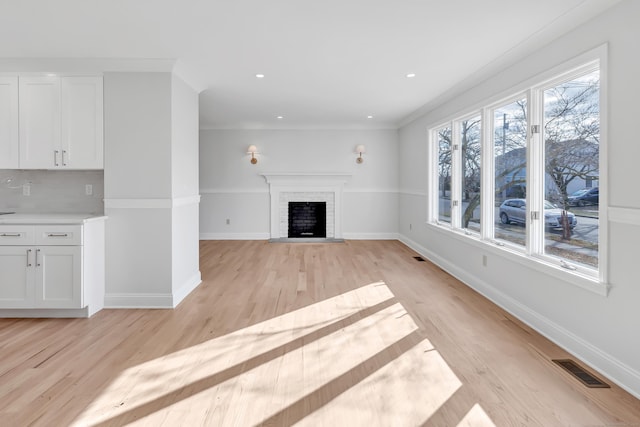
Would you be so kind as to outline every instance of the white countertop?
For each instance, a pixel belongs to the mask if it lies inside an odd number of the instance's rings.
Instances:
[[[69,214],[71,213],[16,213],[12,214],[8,214],[0,215],[0,224],[22,224],[27,225],[50,224],[81,224],[93,221],[106,220],[108,216],[85,213]]]

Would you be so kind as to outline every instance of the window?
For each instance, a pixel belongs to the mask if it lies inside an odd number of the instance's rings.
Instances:
[[[442,222],[451,223],[451,186],[452,162],[451,127],[443,127],[436,131],[437,144],[438,162],[438,220]]]
[[[519,217],[525,218],[526,177],[527,139],[527,106],[526,97],[522,97],[493,109],[491,115],[493,119],[493,129],[494,177],[495,200],[497,212],[494,238],[503,241],[522,247],[526,246],[526,221],[517,221]],[[512,208],[516,206],[521,210],[515,212]]]
[[[460,161],[462,170],[460,174],[461,196],[460,220],[462,229],[473,230],[480,233],[480,211],[481,181],[481,117],[479,115],[457,122],[457,130],[459,134],[461,157]]]
[[[522,92],[497,103],[489,104],[476,113],[466,115],[443,124],[431,131],[432,152],[437,153],[437,170],[438,198],[431,198],[430,219],[440,226],[480,239],[524,256],[531,261],[554,264],[587,277],[599,277],[600,202],[599,195],[601,152],[600,139],[600,102],[601,94],[599,61],[593,61],[538,84],[521,87]]]
[[[545,199],[555,206],[549,210],[545,210],[546,229],[544,251],[548,255],[561,257],[594,268],[598,268],[599,190],[598,184],[600,127],[599,112],[599,71],[597,70],[572,79],[557,83],[544,90],[544,169],[545,183],[544,187]],[[567,224],[563,224],[561,215],[564,210],[568,213]],[[559,226],[562,233],[557,232]]]

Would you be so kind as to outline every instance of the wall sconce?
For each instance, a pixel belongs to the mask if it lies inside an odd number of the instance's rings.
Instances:
[[[251,154],[251,161],[250,159],[251,164],[256,164],[258,161],[256,157],[255,158],[255,154],[259,153],[257,151],[257,147],[254,145],[249,145],[247,153],[250,154]]]
[[[357,145],[356,149],[356,153],[360,154],[358,155],[360,156],[356,159],[356,163],[360,164],[364,162],[363,161],[362,155],[365,151],[365,146],[363,145]]]

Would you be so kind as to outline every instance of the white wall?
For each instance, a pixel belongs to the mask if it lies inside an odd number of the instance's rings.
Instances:
[[[202,197],[200,216],[200,236],[205,239],[269,239],[269,200],[268,185],[260,173],[269,172],[345,172],[353,175],[344,187],[344,203],[343,234],[345,238],[393,238],[397,237],[398,175],[397,130],[202,130],[200,134],[200,189]],[[247,149],[250,144],[256,145],[259,152],[257,165],[251,165]],[[359,144],[365,145],[364,163],[356,164],[355,146]]]
[[[199,154],[199,116],[198,93],[178,77],[173,76],[171,90],[172,103],[171,108],[171,165],[172,193],[173,197],[190,197],[199,194],[198,158]]]
[[[172,289],[174,307],[201,282],[201,276],[199,268],[199,186],[198,164],[199,148],[199,116],[198,93],[177,77],[173,75],[171,88],[172,98],[171,110],[172,118],[171,170],[172,186]]]
[[[197,176],[198,116],[197,93],[169,72],[137,73],[110,72],[104,74],[105,156],[105,212],[109,217],[106,226],[106,283],[105,306],[110,307],[175,307],[200,281],[198,250],[198,193]]]
[[[400,231],[403,240],[564,347],[640,398],[640,283],[637,278],[637,245],[640,240],[640,194],[633,178],[640,152],[635,126],[640,85],[640,56],[636,54],[640,32],[637,19],[640,14],[640,2],[627,0],[592,21],[560,38],[533,55],[485,81],[462,95],[454,97],[401,129],[399,139],[401,164]],[[492,245],[472,240],[463,236],[455,237],[426,224],[427,160],[427,129],[446,117],[463,111],[569,59],[607,42],[609,46],[608,152],[609,160],[608,192],[609,206],[600,205],[609,212],[609,283],[612,287],[607,297],[572,285],[562,273],[545,273],[506,257]],[[482,266],[482,255],[488,256],[488,266]]]
[[[105,144],[105,197],[122,199],[149,198],[171,198],[172,185],[171,180],[171,73],[105,73],[104,91],[105,117]]]
[[[171,73],[104,73],[105,178],[105,212],[109,217],[106,227],[106,279],[105,306],[110,307],[138,307],[142,306],[159,307],[170,305],[172,288],[171,279],[171,99]]]

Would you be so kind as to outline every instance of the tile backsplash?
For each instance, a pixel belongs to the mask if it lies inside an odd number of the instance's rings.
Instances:
[[[61,171],[39,170],[8,170],[0,169],[0,211],[12,211],[20,213],[83,213],[102,214],[104,210],[104,174],[103,170],[95,171]],[[91,186],[92,194],[87,196],[87,185]],[[31,195],[25,195],[25,185],[27,191]]]

